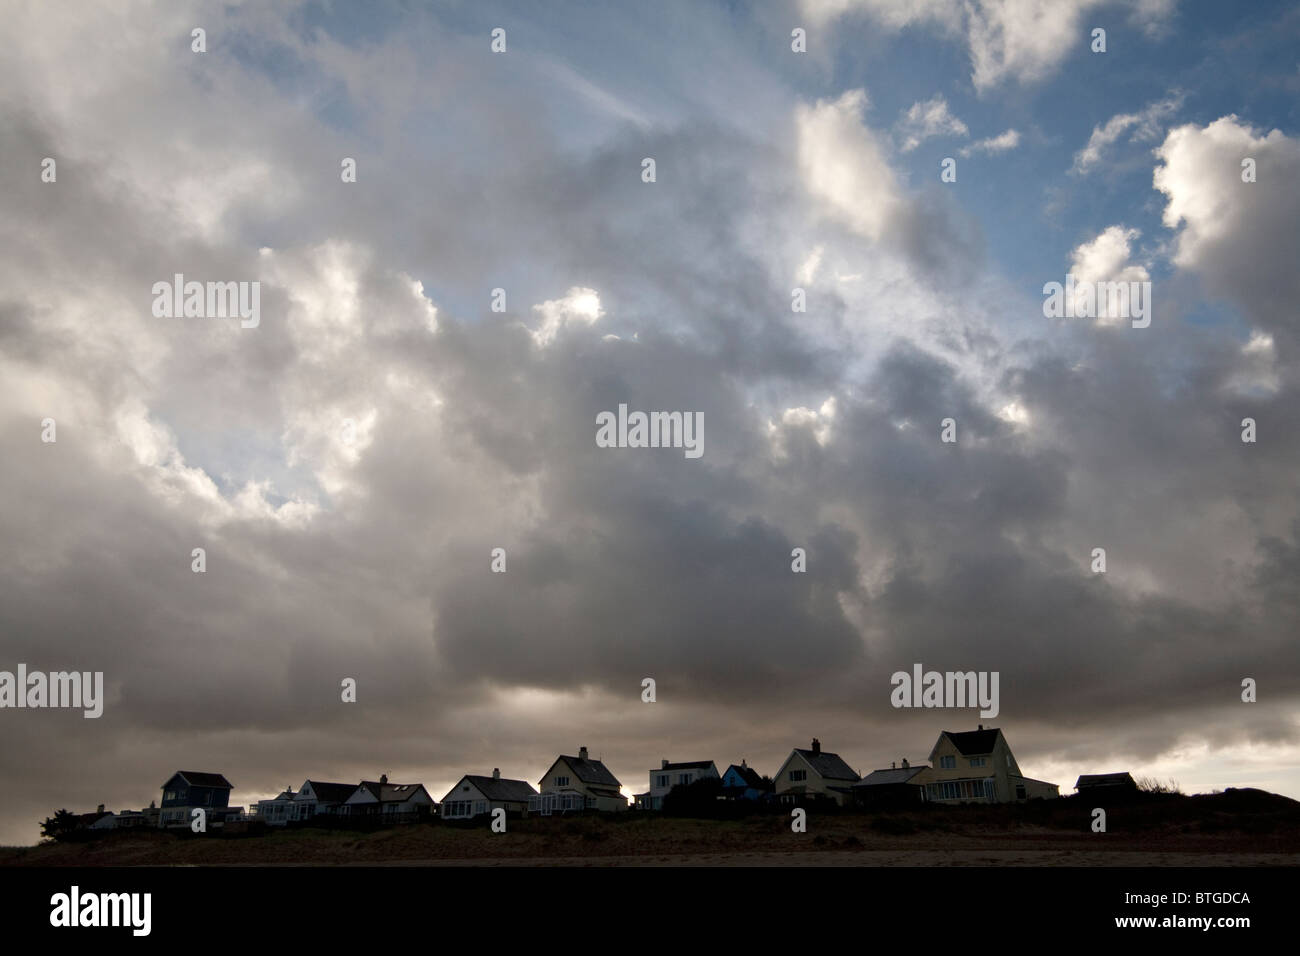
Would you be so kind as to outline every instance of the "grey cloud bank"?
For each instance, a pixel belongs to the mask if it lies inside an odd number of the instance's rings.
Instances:
[[[13,158],[0,173],[0,493],[0,657],[108,676],[103,720],[17,707],[0,710],[0,778],[30,782],[0,810],[0,842],[34,842],[37,822],[58,806],[140,805],[176,766],[201,764],[225,771],[244,798],[282,789],[285,773],[338,778],[417,775],[436,790],[491,755],[510,776],[538,779],[548,756],[597,728],[612,771],[630,780],[666,752],[767,766],[813,734],[864,767],[925,744],[957,714],[891,706],[889,676],[916,663],[999,674],[998,707],[1024,761],[1054,767],[1158,759],[1190,744],[1242,753],[1296,745],[1300,551],[1295,194],[1250,194],[1212,229],[1202,218],[1219,155],[1258,149],[1262,173],[1295,168],[1298,144],[1237,123],[1180,125],[1158,147],[1155,201],[1168,204],[1174,263],[1146,332],[1075,323],[1047,332],[1036,280],[1017,298],[965,294],[993,270],[978,220],[953,197],[896,182],[879,198],[887,220],[876,233],[822,203],[798,148],[875,149],[886,117],[825,110],[800,127],[808,99],[739,36],[705,29],[678,54],[695,87],[581,93],[538,84],[520,38],[486,75],[487,41],[416,14],[368,44],[315,34],[274,8],[148,5],[147,29],[111,31],[95,9],[67,24],[11,9],[17,52],[0,66],[0,134]],[[235,321],[158,319],[141,294],[181,264],[184,277],[249,282]],[[1204,286],[1270,335],[1271,390],[1236,387],[1260,359],[1226,328],[1185,321]],[[532,309],[576,286],[600,292],[601,320],[557,324],[539,348]],[[689,409],[653,428],[686,454],[634,451],[623,410]],[[795,272],[823,244],[805,316],[789,311]],[[728,22],[716,10],[683,5],[659,13],[671,24]],[[593,412],[613,409],[617,453],[593,441]],[[184,39],[202,14],[210,49],[197,64]],[[292,51],[301,69],[287,74],[248,60]],[[54,76],[73,53],[94,84]],[[1260,678],[1260,704],[1235,699],[1243,676]],[[167,279],[171,314],[185,316],[189,293]],[[1237,422],[1257,419],[1262,440],[1243,447]],[[509,573],[488,573],[487,554],[508,547]],[[1300,797],[1293,766],[1267,785]],[[339,157],[356,155],[357,183],[339,182]],[[658,683],[653,717],[639,699],[645,675]],[[490,289],[508,288],[511,311],[491,313]],[[357,679],[357,704],[338,703],[341,677]],[[60,156],[58,183],[38,178],[46,155]],[[658,157],[658,182],[640,182],[642,157]],[[57,419],[58,443],[40,443],[38,422]],[[1087,568],[1095,546],[1110,555],[1106,575]],[[807,549],[808,573],[790,573],[793,547]],[[939,442],[940,421],[958,422],[957,444]],[[208,570],[194,575],[189,553],[202,545]],[[744,93],[745,117],[720,109]]]

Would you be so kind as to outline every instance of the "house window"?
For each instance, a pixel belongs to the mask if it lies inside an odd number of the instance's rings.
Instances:
[[[806,780],[806,771],[800,770],[791,770],[788,775],[791,782],[800,782]]]
[[[479,814],[483,814],[487,812],[487,805],[486,801],[475,801],[475,813]]]
[[[987,761],[985,757],[973,757],[969,759],[969,765],[972,767],[982,767],[986,765]]]
[[[1024,785],[1016,785],[1016,795],[1017,799],[1026,799],[1026,789]]]
[[[940,759],[940,769],[955,769],[956,763],[956,757],[951,755],[949,756],[942,756]]]
[[[570,785],[570,778],[567,776],[556,776],[556,785],[560,787],[564,787]]]
[[[689,773],[683,773],[678,776],[678,783],[683,785],[691,783],[691,778]]]
[[[927,788],[929,799],[950,800],[993,800],[992,780],[958,780],[956,781],[946,781],[934,784],[929,784]]]
[[[670,775],[664,774],[658,776],[656,786],[660,788],[665,788],[669,786]]]

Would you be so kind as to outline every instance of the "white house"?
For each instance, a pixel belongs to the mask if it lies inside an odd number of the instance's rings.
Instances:
[[[386,775],[381,775],[380,781],[362,781],[343,804],[343,813],[352,818],[374,816],[383,821],[407,820],[433,815],[437,805],[422,784],[390,784]]]
[[[95,812],[80,815],[80,822],[83,827],[90,830],[109,830],[117,828],[117,817],[110,811],[106,811],[104,805],[100,804]]]
[[[674,762],[663,759],[660,767],[649,771],[649,790],[645,793],[635,795],[635,809],[657,811],[662,809],[663,799],[675,786],[685,786],[708,777],[719,778],[719,774],[713,761]]]
[[[357,785],[308,780],[304,781],[299,791],[294,797],[295,806],[293,819],[303,821],[322,815],[329,816],[339,815],[341,809],[348,799],[357,790]]]
[[[814,737],[810,749],[794,749],[774,778],[776,796],[784,803],[795,803],[810,799],[833,799],[843,807],[852,804],[852,788],[861,778],[837,754],[822,751],[819,741]]]
[[[526,781],[501,778],[499,768],[494,768],[491,776],[466,775],[447,793],[440,805],[440,816],[444,819],[468,819],[490,813],[497,809],[504,809],[508,815],[527,813],[530,798],[538,796],[537,791]]]
[[[272,826],[282,826],[297,818],[295,814],[297,806],[296,793],[289,787],[274,798],[258,800],[254,818]]]

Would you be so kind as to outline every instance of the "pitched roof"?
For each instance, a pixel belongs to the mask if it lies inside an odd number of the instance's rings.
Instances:
[[[966,756],[987,755],[993,751],[999,732],[998,728],[961,732],[955,732],[943,731],[942,734],[950,739],[962,755]]]
[[[817,773],[824,779],[833,779],[858,781],[859,777],[837,754],[824,751],[814,754],[813,750],[807,750],[796,748],[794,752],[800,754]]]
[[[1089,787],[1101,787],[1130,786],[1135,787],[1136,783],[1128,772],[1117,772],[1119,773],[1080,775],[1076,783],[1076,789],[1083,789]]]
[[[232,789],[233,785],[220,773],[185,771],[179,771],[172,776],[180,775],[192,786],[196,786],[213,788]]]
[[[928,769],[925,765],[902,768],[894,768],[874,770],[854,786],[874,786],[906,783],[922,771]]]
[[[766,787],[760,774],[751,767],[732,764],[723,775],[724,777],[733,771],[744,780],[748,787],[762,789]]]
[[[464,779],[469,781],[490,801],[507,801],[522,802],[527,801],[529,797],[537,795],[537,791],[526,781],[486,776],[468,775]]]
[[[672,770],[706,769],[713,765],[713,761],[708,760],[700,761],[668,763],[662,765],[659,771]]]
[[[305,784],[309,784],[318,802],[327,803],[342,803],[357,790],[357,785],[309,780]]]
[[[562,755],[557,759],[565,761],[579,780],[588,785],[603,785],[612,787],[616,790],[621,787],[621,783],[605,766],[601,761],[588,759],[567,755]]]
[[[362,781],[358,786],[364,788],[381,803],[402,802],[409,799],[422,788],[422,784],[395,784],[390,782]],[[352,788],[354,792],[358,788]]]

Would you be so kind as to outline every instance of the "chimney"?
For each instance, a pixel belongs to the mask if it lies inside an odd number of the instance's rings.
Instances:
[[[380,781],[379,781],[381,785],[385,785],[389,782],[386,774],[381,774]]]
[[[811,745],[812,754],[815,756],[819,756],[821,752],[821,747],[820,742],[817,738],[813,738]]]
[[[897,769],[896,764],[895,762],[891,762],[891,769]]]
[[[585,746],[581,746],[579,750],[579,759],[584,760],[588,760],[588,748]]]
[[[492,773],[492,777],[495,781],[500,779],[500,772],[499,768],[494,768]]]
[[[667,769],[669,765],[669,761],[665,758],[661,762],[661,769]]]
[[[97,812],[101,814],[105,812],[105,805],[101,803],[97,807]]]
[[[745,759],[742,759],[742,762],[741,767],[747,769],[747,765]]]
[[[910,766],[907,758],[902,758],[902,768],[907,770]]]

